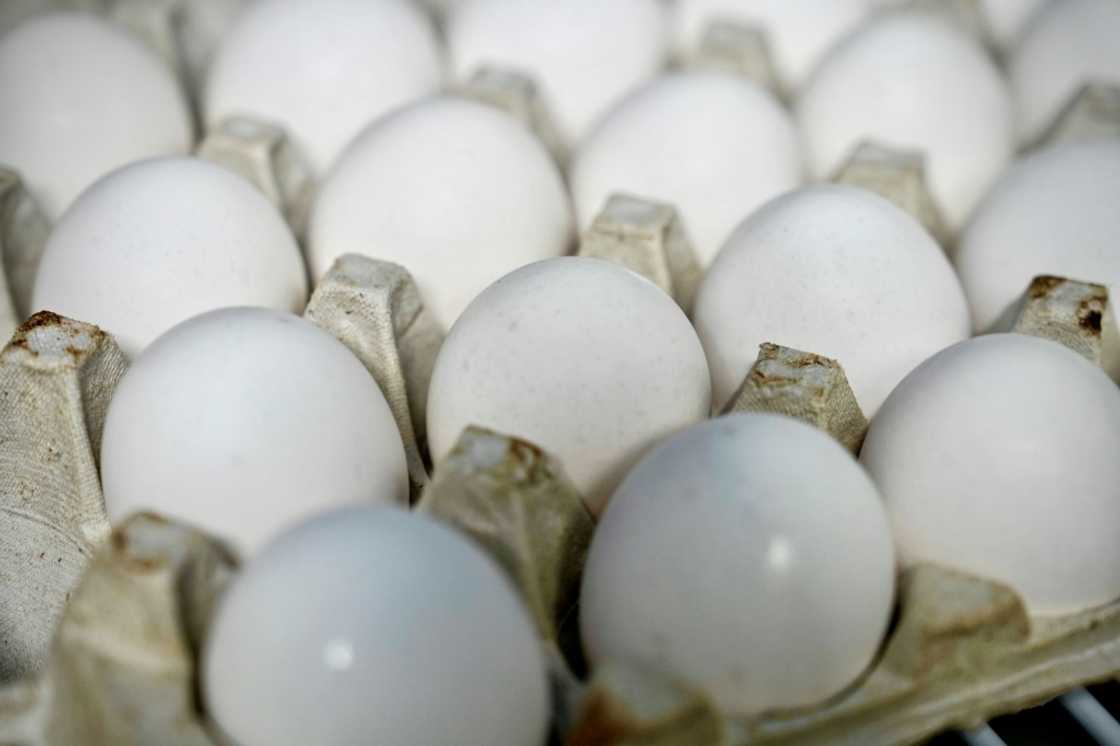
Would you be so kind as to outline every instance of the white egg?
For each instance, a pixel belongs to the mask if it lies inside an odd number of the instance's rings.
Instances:
[[[650,452],[627,477],[612,498],[594,536],[583,579],[580,609],[581,633],[592,660],[630,660],[685,679],[707,690],[725,712],[742,715],[818,703],[853,681],[869,665],[883,637],[892,606],[895,568],[889,525],[875,486],[851,456],[829,436],[803,423],[775,415],[743,414],[720,418],[690,428]]]
[[[863,410],[871,417],[898,381],[930,355],[970,335],[970,317],[961,287],[941,249],[912,217],[878,195],[858,188],[840,185],[808,186],[772,201],[747,219],[727,242],[700,285],[693,317],[712,369],[714,402],[720,406],[732,396],[755,361],[760,343],[771,342],[835,358],[842,364]]]
[[[1032,153],[1012,166],[987,197],[962,234],[954,260],[971,307],[975,328],[983,331],[1004,323],[1034,276],[1048,274],[1112,285],[1114,294],[1120,292],[1120,140],[1108,139],[1094,142],[1070,143]]]
[[[133,356],[170,327],[203,311],[234,305],[254,305],[295,312],[302,310],[308,292],[305,271],[298,245],[276,208],[245,180],[216,165],[192,158],[169,157],[144,161],[116,170],[90,187],[61,218],[48,239],[33,289],[32,306],[98,325],[112,334],[128,356]]]
[[[386,507],[362,507],[336,511],[305,523],[271,543],[234,582],[222,600],[203,652],[203,692],[208,708],[222,729],[241,746],[352,746],[365,743],[380,746],[542,746],[548,722],[548,692],[541,652],[530,619],[500,569],[469,540],[425,517]]]
[[[659,78],[625,100],[604,119],[577,151],[571,169],[571,187],[580,224],[588,227],[611,194],[622,192],[672,203],[679,209],[703,265],[707,265],[738,222],[761,203],[800,184],[802,166],[797,132],[789,116],[772,94],[740,77],[718,73],[678,73]]]
[[[500,279],[474,301],[451,330],[437,358],[429,392],[427,425],[432,455],[438,464],[468,425],[478,425],[532,441],[558,457],[594,512],[600,511],[612,489],[648,446],[677,430],[707,416],[710,410],[710,376],[699,340],[681,309],[659,288],[633,272],[603,260],[567,257],[534,263]]]
[[[862,460],[885,497],[902,561],[908,566],[925,561],[1011,585],[1022,596],[1030,613],[1040,615],[1071,613],[1120,598],[1120,460],[1120,392],[1100,369],[1057,343],[1020,334],[982,336],[945,350],[918,368],[898,386],[875,418],[862,450]]]
[[[205,92],[205,116],[212,125],[231,115],[252,115],[283,126],[316,173],[323,174],[350,140],[371,121],[393,109],[436,91],[442,82],[442,61],[437,39],[428,17],[412,3],[405,0],[261,0],[248,8],[224,40],[212,64]]]
[[[1117,49],[1117,41],[1120,37],[1120,4],[1114,0],[1065,0],[1052,3],[1034,20],[1019,43],[1015,46],[1008,62],[1009,76],[1018,111],[1020,141],[1030,142],[1042,134],[1082,85],[1091,82],[1105,82],[1120,86],[1120,53]]]
[[[590,127],[613,103],[661,69],[667,56],[667,36],[665,12],[658,0],[563,0],[474,0],[456,5],[447,22],[448,50],[456,78],[465,79],[481,66],[507,67],[530,75],[538,84],[563,138],[572,143],[585,135]]]
[[[873,7],[873,0],[764,0],[753,2],[738,0],[679,0],[676,5],[675,28],[678,47],[687,52],[698,48],[709,25],[715,21],[730,21],[758,28],[766,33],[774,64],[783,83],[790,89],[797,89],[803,84],[824,54],[843,37],[857,28]]]
[[[446,329],[478,293],[507,272],[534,261],[564,254],[571,240],[574,222],[562,177],[544,147],[521,124],[491,107],[454,97],[437,97],[417,104],[372,124],[347,150],[321,188],[310,218],[308,257],[313,277],[321,277],[341,254],[356,253],[402,264],[412,273],[427,306]]]
[[[126,33],[91,15],[76,12],[48,14],[31,19],[0,38],[0,100],[4,103],[0,122],[0,163],[18,169],[43,211],[52,219],[57,218],[86,187],[108,172],[133,161],[159,155],[187,153],[192,141],[190,117],[184,96],[168,67],[153,53]]]
[[[194,524],[226,540],[242,553],[251,554],[277,532],[311,514],[339,505],[363,501],[405,502],[408,494],[403,445],[391,412],[375,381],[355,356],[333,337],[297,316],[258,308],[226,308],[196,316],[163,335],[137,359],[116,388],[106,419],[101,454],[101,473],[107,510],[114,523],[138,510],[150,510]]]
[[[920,150],[925,154],[928,182],[935,198],[952,228],[960,226],[1005,166],[1015,147],[1014,116],[1011,98],[1001,73],[977,41],[947,22],[928,14],[897,12],[880,17],[830,51],[797,101],[797,111],[811,168],[817,179],[830,176],[861,141],[870,140],[889,146]]]

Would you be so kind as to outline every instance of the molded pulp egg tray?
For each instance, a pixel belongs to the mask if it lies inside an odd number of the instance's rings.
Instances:
[[[454,526],[479,542],[509,572],[536,624],[553,675],[553,742],[576,745],[907,744],[951,727],[966,728],[1052,698],[1074,687],[1120,675],[1120,602],[1060,618],[1031,618],[1014,590],[931,564],[912,567],[900,577],[896,618],[872,668],[844,692],[815,707],[734,720],[721,715],[704,693],[658,675],[607,662],[587,676],[579,649],[575,604],[594,521],[557,460],[529,442],[471,427],[439,470],[430,475],[425,450],[425,397],[442,332],[430,318],[406,268],[351,254],[340,259],[315,290],[304,315],[347,345],[369,370],[388,400],[404,440],[415,508]],[[48,229],[14,172],[0,168],[0,336],[12,338],[0,354],[0,743],[6,746],[211,745],[222,743],[197,703],[196,658],[216,601],[237,570],[236,559],[220,544],[195,530],[143,513],[111,529],[100,492],[97,457],[107,406],[128,363],[110,335],[89,324],[41,311],[15,328],[28,309],[31,280]],[[857,454],[868,425],[838,361],[781,346],[766,343],[727,410],[777,412],[810,422]],[[618,262],[651,279],[688,309],[702,273],[673,206],[615,194],[582,239],[578,253]],[[1013,329],[1058,341],[1100,365],[1120,348],[1107,288],[1074,279],[1039,277],[1025,290]],[[312,185],[277,128],[250,120],[231,120],[206,136],[197,153],[245,175],[275,202],[299,233]],[[877,191],[913,214],[944,243],[948,233],[926,188],[922,156],[864,143],[834,178]],[[504,108],[534,129],[563,158],[532,82],[510,71],[482,70],[462,93]],[[1049,132],[1052,140],[1120,130],[1120,90],[1091,83],[1077,95]],[[709,33],[706,62],[770,81],[764,46],[753,31],[718,23]]]

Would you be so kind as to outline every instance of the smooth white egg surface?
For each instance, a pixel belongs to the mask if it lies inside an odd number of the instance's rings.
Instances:
[[[1120,460],[1120,391],[1100,369],[1057,343],[1024,335],[1002,334],[975,338],[939,353],[908,376],[892,394],[872,423],[860,457],[884,495],[903,564],[935,563],[1009,585],[1021,595],[1030,614],[1042,615],[1072,613],[1120,598]]]
[[[745,221],[727,242],[700,285],[693,318],[711,364],[714,403],[719,407],[733,395],[754,363],[761,343],[770,342],[831,357],[841,362],[863,411],[871,417],[899,380],[930,355],[970,335],[970,317],[961,287],[940,247],[910,215],[869,191],[843,185],[818,185],[800,189],[770,202]]]
[[[371,121],[393,109],[437,91],[442,81],[442,60],[437,38],[428,18],[417,6],[405,0],[262,0],[248,7],[221,45],[211,67],[205,93],[205,116],[211,126],[232,115],[253,116],[283,126],[313,170],[322,176],[349,141]]]
[[[474,0],[456,5],[448,18],[446,31],[450,62],[456,78],[466,79],[482,66],[505,67],[531,76],[539,86],[564,140],[575,143],[613,103],[660,70],[667,57],[667,24],[665,11],[659,0],[563,0]]]
[[[152,156],[187,153],[192,141],[190,116],[182,90],[162,60],[129,34],[90,14],[73,12],[38,15],[0,37],[0,100],[4,109],[0,121],[0,163],[18,170],[47,217],[57,218],[86,187],[105,174],[127,163]]]
[[[685,315],[670,297],[641,276],[603,260],[567,257],[537,262],[506,276],[481,293],[450,331],[438,356],[432,378],[427,408],[429,441],[436,467],[468,425],[478,425],[531,441],[558,457],[593,512],[598,512],[627,469],[656,441],[707,416],[710,410],[710,378],[702,347]]]
[[[353,746],[358,743],[385,746],[541,746],[545,740],[549,702],[545,671],[534,628],[506,576],[484,553],[464,537],[425,517],[386,507],[341,509],[303,524],[272,542],[236,579],[221,602],[205,646],[202,677],[204,698],[220,727],[241,746]]]
[[[309,515],[344,503],[407,501],[408,489],[403,446],[393,416],[376,382],[355,356],[333,337],[298,316],[264,309],[233,308],[218,310],[190,319],[162,336],[137,359],[116,388],[106,419],[101,452],[101,473],[106,507],[114,523],[138,510],[150,510],[191,523],[227,541],[242,554],[251,554],[276,532]]]
[[[970,304],[976,329],[1007,328],[1019,299],[1035,276],[1047,274],[1111,285],[1116,293],[1120,288],[1120,140],[1108,139],[1094,142],[1069,143],[1036,152],[1017,162],[991,191],[962,234],[954,260]]]
[[[959,227],[1004,168],[1015,148],[1014,113],[1011,97],[1002,75],[980,44],[963,31],[933,15],[919,12],[892,12],[879,17],[829,52],[797,101],[796,108],[810,167],[817,178],[828,178],[862,141],[870,140],[886,146],[921,150],[925,156],[926,174],[933,195],[952,228]]]
[[[504,274],[530,262],[566,253],[574,231],[570,205],[561,175],[542,144],[517,121],[491,107],[455,97],[437,97],[409,107],[372,125],[348,149],[319,191],[310,219],[308,257],[313,278],[321,277],[341,254],[356,253],[401,264],[412,273],[427,307],[447,329],[476,295]]]
[[[33,288],[32,306],[98,325],[112,334],[125,353],[132,357],[170,327],[197,314],[223,306],[252,305],[297,312],[303,308],[308,291],[301,252],[289,228],[273,205],[247,181],[220,167],[197,159],[171,157],[142,161],[113,172],[90,187],[61,218],[48,239]]]
[[[1009,76],[1018,111],[1020,141],[1029,142],[1039,137],[1083,85],[1090,82],[1103,82],[1120,86],[1120,54],[1117,50],[1117,40],[1120,36],[1120,4],[1113,0],[1063,0],[1051,4],[1037,16],[1008,59]]]
[[[620,192],[671,203],[679,210],[702,264],[707,265],[739,221],[767,200],[800,184],[802,166],[797,131],[790,117],[771,93],[744,79],[723,73],[674,73],[650,83],[619,104],[584,141],[574,157],[570,173],[570,183],[580,224],[588,227],[611,195]]]
[[[873,6],[872,0],[765,0],[750,2],[739,0],[678,0],[675,7],[675,32],[678,47],[687,53],[698,48],[709,25],[716,21],[726,21],[759,28],[766,34],[773,62],[786,88],[796,89],[803,84],[824,54],[835,44],[858,27],[867,17]]]
[[[872,661],[885,631],[892,606],[895,568],[890,528],[875,486],[851,456],[830,437],[808,425],[776,415],[740,414],[711,420],[676,435],[643,458],[615,492],[594,536],[584,575],[579,615],[583,639],[593,661],[608,659],[630,661],[683,678],[706,690],[724,712],[741,715],[818,703],[852,682]]]

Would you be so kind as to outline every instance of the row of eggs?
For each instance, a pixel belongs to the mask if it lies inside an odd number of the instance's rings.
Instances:
[[[1012,584],[1035,614],[1069,613],[1120,597],[1111,457],[1120,442],[1120,398],[1108,377],[1061,346],[1003,334],[962,341],[993,323],[1037,272],[1111,280],[1120,187],[1120,143],[1107,141],[1055,147],[1025,158],[1005,173],[965,229],[954,259],[965,293],[940,248],[912,219],[875,195],[841,186],[796,187],[819,148],[840,159],[852,142],[892,119],[927,152],[933,188],[956,226],[1001,170],[1016,142],[1003,81],[971,40],[923,16],[877,20],[833,52],[837,73],[799,74],[774,35],[781,75],[816,121],[860,130],[803,137],[768,92],[720,74],[669,74],[641,88],[585,134],[563,112],[564,87],[537,68],[564,131],[581,141],[571,167],[574,218],[563,178],[536,140],[503,115],[455,97],[429,97],[370,125],[343,150],[347,103],[368,104],[413,74],[435,76],[403,99],[421,97],[439,85],[439,69],[404,51],[418,36],[411,5],[259,2],[226,43],[259,34],[262,51],[244,72],[247,90],[291,98],[290,111],[236,110],[282,121],[324,181],[311,214],[307,260],[315,280],[344,252],[370,253],[408,266],[435,316],[451,330],[436,362],[427,425],[437,463],[469,423],[537,441],[561,458],[600,520],[584,580],[580,627],[592,660],[622,659],[680,676],[709,690],[723,708],[738,715],[817,702],[851,682],[876,654],[891,609],[895,562],[934,561]],[[296,316],[308,291],[298,244],[273,207],[240,179],[204,162],[176,157],[145,161],[102,176],[106,153],[127,160],[186,149],[190,131],[155,73],[110,95],[99,86],[156,70],[137,45],[87,16],[44,16],[0,40],[0,92],[38,99],[0,124],[0,161],[17,164],[56,223],[36,284],[33,303],[109,329],[135,361],[111,403],[100,461],[107,505],[115,517],[147,507],[205,526],[253,558],[221,607],[203,661],[207,708],[238,743],[541,743],[548,713],[544,668],[529,621],[500,573],[467,541],[421,517],[390,508],[351,508],[324,515],[275,538],[282,529],[332,505],[406,501],[407,482],[399,435],[384,398],[359,362],[335,340]],[[700,421],[728,398],[767,339],[839,357],[873,423],[859,464],[823,434],[792,421],[755,415]],[[666,295],[637,276],[604,262],[563,257],[571,236],[617,188],[677,203],[708,272],[690,321]],[[560,6],[475,2],[450,17],[487,19],[529,54],[555,44]],[[1048,9],[1036,29],[1070,23],[1080,52],[1115,21],[1117,3],[1070,0]],[[587,29],[639,29],[633,47],[659,36],[626,14],[647,3],[617,3]],[[331,74],[359,67],[380,85],[372,95],[346,95]],[[580,74],[584,86],[606,79],[604,62],[580,49],[593,63]],[[24,50],[66,50],[16,67],[20,38]],[[519,16],[549,31],[549,45],[513,24]],[[338,30],[299,46],[291,40],[333,22]],[[336,153],[316,162],[317,126]],[[69,195],[51,198],[47,181],[69,178]],[[381,15],[365,35],[355,6]],[[393,64],[346,56],[360,47],[361,55],[386,52]],[[611,35],[600,51],[627,52]]]

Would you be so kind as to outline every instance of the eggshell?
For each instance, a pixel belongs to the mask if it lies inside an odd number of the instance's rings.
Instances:
[[[902,563],[932,562],[1010,585],[1022,596],[1029,613],[1036,615],[1071,613],[1120,598],[1120,464],[1114,456],[1120,449],[1120,392],[1100,369],[1059,344],[1029,336],[1010,334],[978,337],[945,350],[918,368],[897,387],[873,421],[860,457],[885,497]]]
[[[562,178],[544,147],[517,121],[485,105],[452,97],[437,97],[417,104],[373,124],[351,145],[323,185],[313,208],[309,231],[309,260],[313,277],[321,277],[341,254],[356,253],[399,263],[413,273],[426,306],[446,329],[477,294],[504,274],[532,261],[564,254],[572,237],[572,215]]]
[[[343,509],[310,521],[277,539],[246,568],[224,597],[206,643],[203,665],[203,689],[208,708],[223,729],[241,746],[351,746],[362,743],[383,746],[530,746],[544,743],[549,701],[544,666],[532,624],[507,580],[487,556],[465,538],[427,518],[384,506]]]
[[[771,93],[748,81],[728,74],[694,72],[667,75],[647,85],[618,105],[585,140],[573,159],[570,180],[580,225],[589,226],[610,195],[620,192],[671,203],[678,208],[703,266],[710,263],[722,243],[741,219],[767,200],[798,185],[801,178],[800,148],[794,123]]]
[[[251,554],[276,532],[313,513],[342,504],[367,501],[404,502],[408,493],[403,447],[393,416],[373,378],[345,346],[307,321],[292,315],[263,309],[229,308],[200,315],[168,331],[137,359],[121,381],[110,404],[104,431],[101,462],[105,504],[114,523],[138,510],[150,510],[186,521],[231,542],[242,553]]]
[[[599,512],[617,481],[652,443],[707,416],[710,410],[710,377],[701,346],[685,315],[668,295],[640,276],[617,265],[598,259],[567,257],[538,262],[505,276],[480,295],[452,328],[437,358],[428,399],[428,435],[436,467],[468,425],[477,425],[531,441],[558,457],[593,512]]]
[[[632,661],[680,677],[708,691],[722,710],[741,716],[766,710],[814,704],[839,691],[869,666],[890,619],[894,584],[894,558],[889,526],[875,486],[846,451],[828,435],[795,420],[775,415],[731,415],[691,427],[654,449],[631,471],[612,498],[594,536],[584,575],[580,615],[582,635],[592,659]]]
[[[805,81],[827,50],[862,23],[868,15],[873,5],[872,0],[764,0],[746,3],[741,0],[680,0],[676,3],[674,23],[677,44],[686,54],[698,48],[709,25],[715,21],[731,21],[747,26],[756,26],[766,34],[772,56],[780,77],[787,87],[795,90]]]
[[[393,109],[436,91],[442,83],[441,55],[435,33],[422,11],[406,0],[314,0],[260,0],[244,11],[221,45],[211,67],[205,94],[205,117],[212,126],[230,115],[254,116],[284,127],[315,172],[323,175],[349,141],[371,121]]]
[[[1093,142],[1074,142],[1039,151],[1018,161],[993,189],[962,234],[954,260],[971,307],[975,327],[981,331],[1004,326],[1019,298],[1034,276],[1048,274],[1111,285],[1120,293],[1120,165],[1120,141],[1112,139]]]
[[[109,174],[86,191],[56,225],[46,244],[32,294],[32,306],[93,323],[112,333],[126,354],[133,357],[168,328],[199,313],[224,306],[255,305],[290,311],[301,311],[307,294],[305,271],[298,246],[277,210],[246,181],[219,167],[196,159],[172,157],[142,161]]]
[[[1065,0],[1052,3],[1040,13],[1011,53],[1008,63],[1009,76],[1018,111],[1019,136],[1022,142],[1029,142],[1041,135],[1081,86],[1092,81],[1108,82],[1120,86],[1120,55],[1117,51],[1117,40],[1120,36],[1120,4],[1112,0]]]
[[[593,123],[615,102],[644,81],[656,74],[665,62],[667,51],[667,25],[665,12],[659,0],[563,0],[473,0],[455,5],[447,21],[447,38],[451,66],[457,79],[465,79],[483,65],[508,67],[531,76],[541,88],[547,104],[565,141],[574,142],[585,135]]]
[[[969,313],[961,287],[941,249],[912,217],[878,195],[849,185],[808,186],[772,201],[745,221],[725,245],[700,286],[693,316],[712,370],[714,401],[719,405],[728,400],[747,374],[762,342],[770,342],[835,358],[843,366],[862,409],[871,417],[891,390],[912,369],[935,352],[970,335]]]
[[[153,156],[188,152],[192,138],[190,117],[183,94],[170,71],[156,55],[123,31],[89,14],[61,11],[32,18],[0,37],[0,97],[4,112],[0,119],[0,162],[18,170],[45,214],[55,220],[87,186],[108,172],[133,161]]]
[[[817,178],[827,178],[862,140],[873,140],[888,146],[923,150],[930,187],[950,226],[958,229],[1006,165],[1015,147],[1013,106],[1004,78],[978,42],[950,23],[932,15],[915,12],[895,12],[880,17],[830,51],[799,98],[796,106],[810,167]]]

